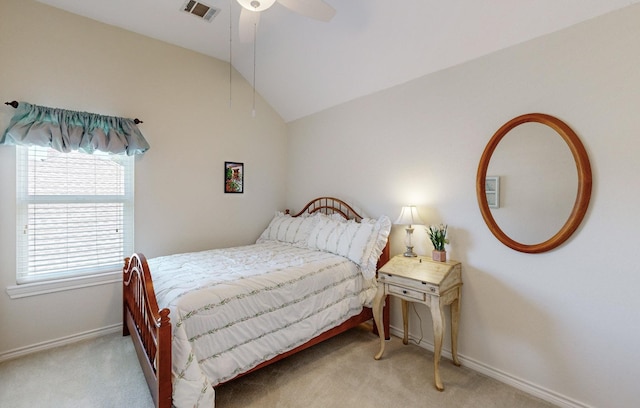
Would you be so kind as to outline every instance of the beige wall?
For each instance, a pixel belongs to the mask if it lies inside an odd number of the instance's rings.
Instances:
[[[264,228],[275,210],[285,206],[286,126],[280,117],[258,96],[256,118],[251,117],[252,90],[236,71],[233,80],[233,106],[229,107],[229,67],[227,63],[42,5],[34,1],[2,0],[0,6],[0,91],[2,102],[15,99],[43,105],[119,116],[138,117],[145,122],[139,126],[152,148],[136,162],[135,248],[149,256],[253,242]],[[0,355],[23,348],[121,324],[121,286],[113,284],[12,300],[3,289],[15,283],[15,148],[0,145],[0,314]],[[224,195],[223,190],[224,160],[245,162],[245,193]],[[3,103],[0,107],[0,126],[3,131],[14,110]]]
[[[636,252],[639,227],[640,190],[638,186],[640,141],[640,6],[634,6],[574,27],[348,103],[290,123],[288,203],[299,205],[313,195],[330,194],[351,199],[373,216],[386,214],[396,219],[403,204],[416,204],[427,223],[447,223],[450,227],[449,255],[463,262],[464,279],[460,341],[463,364],[543,396],[562,406],[623,407],[640,406],[636,382],[640,375],[639,267],[632,255]],[[549,253],[532,255],[515,252],[495,239],[482,221],[475,197],[476,168],[485,145],[501,124],[518,115],[539,111],[560,117],[576,131],[589,151],[595,184],[590,207],[583,225],[565,245]],[[431,321],[427,309],[419,306],[425,339],[431,340]],[[392,253],[401,253],[404,230],[398,227],[392,233]],[[417,251],[430,252],[423,229],[416,229]],[[421,332],[418,320],[412,315],[411,334],[419,339]],[[391,323],[401,328],[397,307]]]

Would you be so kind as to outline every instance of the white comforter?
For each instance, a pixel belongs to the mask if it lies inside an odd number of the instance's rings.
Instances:
[[[281,353],[290,350],[359,313],[364,305],[369,305],[375,292],[375,281],[364,279],[358,266],[344,257],[321,251],[302,248],[271,241],[260,244],[161,257],[148,260],[160,309],[168,306],[173,327],[172,369],[173,373],[173,400],[175,407],[214,407],[214,385],[228,380]]]

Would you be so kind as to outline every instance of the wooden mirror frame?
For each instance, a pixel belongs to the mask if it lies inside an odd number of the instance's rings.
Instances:
[[[478,168],[476,183],[477,198],[481,213],[488,227],[497,239],[507,246],[515,250],[526,253],[541,253],[556,248],[567,240],[579,226],[585,215],[589,204],[592,187],[592,176],[590,162],[586,150],[578,137],[572,129],[558,118],[543,113],[531,113],[516,117],[505,124],[495,133],[488,143],[482,155]],[[490,160],[499,142],[515,127],[528,122],[534,122],[549,126],[561,136],[567,144],[573,156],[577,168],[578,180],[578,189],[576,199],[571,214],[560,230],[548,240],[537,244],[524,244],[516,241],[507,236],[497,224],[491,212],[486,198],[485,181]]]

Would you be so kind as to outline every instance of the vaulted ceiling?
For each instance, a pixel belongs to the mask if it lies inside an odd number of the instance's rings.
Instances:
[[[320,22],[294,13],[277,2],[262,14],[257,33],[255,88],[267,102],[288,122],[345,102],[564,28],[635,3],[640,0],[324,0],[337,11],[331,22]],[[253,43],[240,43],[237,31],[240,7],[236,0],[201,0],[205,4],[221,10],[210,23],[182,11],[186,0],[37,0],[42,3],[227,61],[251,83],[253,83],[254,54]]]

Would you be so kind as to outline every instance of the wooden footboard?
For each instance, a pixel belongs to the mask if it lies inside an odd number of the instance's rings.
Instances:
[[[131,335],[138,357],[156,407],[161,408],[171,408],[172,400],[171,367],[171,327],[168,309],[159,310],[146,258],[141,254],[133,254],[130,258],[126,258],[123,270],[123,335]]]

